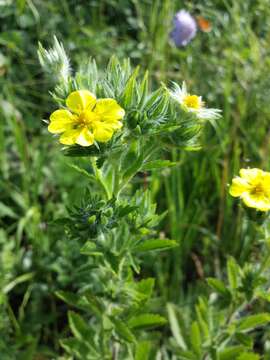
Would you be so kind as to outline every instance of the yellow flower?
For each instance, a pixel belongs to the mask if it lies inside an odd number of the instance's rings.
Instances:
[[[175,83],[173,83],[173,88],[170,92],[171,97],[176,101],[185,112],[192,113],[197,116],[198,119],[202,119],[214,120],[220,118],[220,110],[218,109],[207,108],[201,96],[196,95],[194,94],[190,94],[187,89],[185,82],[183,82],[182,87]]]
[[[65,109],[59,109],[53,112],[50,117],[50,123],[48,127],[49,132],[56,134],[61,134],[59,141],[65,145],[71,145],[78,144],[82,146],[91,146],[95,141],[102,142],[106,142],[110,140],[114,132],[122,127],[122,123],[119,121],[124,117],[125,113],[124,109],[119,106],[116,100],[110,98],[98,99],[90,92],[86,90],[80,90],[70,93],[66,100],[66,105],[69,110]]]
[[[233,197],[239,197],[243,200],[244,204],[248,207],[255,208],[260,211],[270,211],[270,172],[265,172],[259,169],[254,168],[252,169],[240,169],[240,175],[233,179],[232,184],[230,187],[229,192]]]

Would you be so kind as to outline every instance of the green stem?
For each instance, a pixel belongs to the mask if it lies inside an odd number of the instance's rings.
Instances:
[[[270,249],[269,244],[266,244],[266,254],[262,262],[261,263],[260,268],[259,266],[258,274],[261,274],[268,268],[270,260]]]
[[[119,183],[120,179],[119,174],[119,168],[117,163],[114,163],[114,178],[113,182],[114,180],[113,187],[113,194],[117,197],[118,197],[119,191],[119,185],[120,185]]]
[[[109,190],[107,186],[105,181],[104,180],[101,170],[97,168],[96,161],[97,160],[95,157],[91,157],[90,159],[94,174],[98,182],[103,189],[105,193],[108,200],[111,199],[112,195]]]

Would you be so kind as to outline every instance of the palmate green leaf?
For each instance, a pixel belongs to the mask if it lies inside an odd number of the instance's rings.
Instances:
[[[1,289],[5,294],[9,293],[13,288],[19,284],[23,283],[24,282],[32,280],[35,274],[32,272],[28,272],[30,273],[27,273],[20,275],[7,284],[3,289]]]
[[[103,315],[101,321],[103,329],[106,331],[111,332],[113,330],[114,326],[114,325],[111,320],[110,317],[104,314]]]
[[[145,106],[144,110],[147,111],[147,116],[152,125],[156,125],[165,122],[169,103],[169,97],[165,90],[161,87],[151,94],[146,103]],[[146,126],[150,124],[145,124]]]
[[[237,328],[237,331],[242,331],[240,332],[249,331],[255,329],[256,327],[263,326],[270,322],[270,314],[268,313],[261,313],[259,314],[248,316],[241,320],[236,324]]]
[[[75,88],[78,89],[88,89],[93,93],[97,95],[97,85],[99,82],[99,74],[97,66],[95,59],[94,59],[90,57],[86,62],[84,60],[79,66],[79,71],[75,73],[74,83],[73,83]]]
[[[137,305],[143,306],[143,304],[147,302],[150,298],[154,287],[154,282],[155,282],[153,278],[147,278],[149,279],[145,279],[138,282],[130,281],[132,282],[127,282],[125,288],[125,292],[132,300],[133,301],[137,303]]]
[[[183,148],[185,151],[194,152],[200,151],[202,148],[202,147],[199,143],[195,143],[195,141],[193,144],[185,145],[184,144]]]
[[[117,216],[122,217],[124,217],[137,209],[139,207],[135,206],[126,205],[124,206],[118,206],[120,207],[116,208],[116,212]]]
[[[137,157],[135,157],[135,158],[131,165],[126,168],[126,170],[123,175],[123,179],[126,180],[127,180],[133,176],[140,170],[143,163],[144,157],[144,156],[145,155],[141,154]]]
[[[137,67],[132,74],[126,85],[126,86],[121,97],[121,99],[120,103],[122,104],[124,109],[127,109],[131,107],[135,99],[136,101],[138,97],[138,92],[137,88],[136,79],[138,75],[139,69],[139,67]]]
[[[123,260],[121,256],[114,253],[110,251],[111,252],[107,252],[105,258],[106,264],[110,266],[112,271],[113,270],[116,274],[119,270],[120,265],[121,266]]]
[[[259,360],[260,358],[260,356],[258,354],[245,352],[241,354],[237,357],[237,359],[235,360]]]
[[[150,130],[151,136],[156,136],[162,134],[174,133],[177,130],[182,126],[180,125],[165,125],[161,126],[157,129],[152,129]]]
[[[104,312],[104,307],[102,303],[98,297],[92,294],[93,293],[89,290],[87,290],[84,292],[84,296],[87,301],[88,309],[89,307],[90,311],[98,317],[102,317],[102,316]]]
[[[257,290],[256,294],[258,297],[259,298],[264,300],[265,301],[270,302],[270,294],[269,292],[262,289],[258,290]]]
[[[220,280],[216,278],[207,278],[207,282],[216,292],[224,297],[230,298],[231,297],[231,293],[230,292],[226,287],[224,283]]]
[[[69,305],[76,307],[80,307],[78,305],[79,297],[75,294],[70,292],[64,291],[56,291],[55,294],[58,298],[65,302]]]
[[[114,317],[110,317],[111,322],[114,324],[114,328],[119,337],[131,343],[136,343],[136,339],[130,328],[122,321]]]
[[[250,349],[252,349],[254,340],[253,339],[253,338],[245,333],[246,334],[240,333],[236,333],[235,336],[236,340],[241,344],[245,346]]]
[[[178,246],[178,244],[177,242],[173,240],[163,239],[154,239],[152,240],[147,240],[140,244],[133,248],[135,249],[132,249],[136,252],[159,251],[161,251],[170,249]]]
[[[60,340],[60,344],[66,352],[72,355],[74,355],[77,357],[76,358],[84,360],[87,356],[87,354],[89,350],[86,346],[77,339],[75,338],[67,338],[69,339],[64,339]]]
[[[229,284],[231,290],[235,290],[239,286],[238,282],[239,272],[238,266],[234,258],[230,257],[227,262],[227,272],[228,276]]]
[[[0,202],[0,218],[3,217],[7,217],[14,218],[14,219],[18,218],[18,215],[14,212],[12,208],[6,205],[2,202]]]
[[[130,131],[130,135],[139,135],[141,131],[140,124],[142,116],[143,116],[141,112],[137,110],[133,110],[129,112],[126,117],[125,122],[127,126]]]
[[[70,167],[75,170],[79,173],[85,176],[90,180],[95,181],[93,182],[97,182],[97,180],[95,176],[91,174],[86,170],[74,164],[69,164]]]
[[[142,341],[138,343],[136,347],[135,360],[148,360],[150,355],[151,347],[151,343],[148,341]]]
[[[73,334],[77,339],[82,340],[89,336],[90,330],[89,332],[89,327],[84,320],[80,315],[72,311],[69,311],[68,314],[68,319],[70,328]]]
[[[172,304],[168,303],[167,305],[167,309],[170,326],[172,333],[179,347],[183,349],[183,350],[187,350],[187,346],[183,336],[182,332],[177,316],[175,306]]]
[[[87,241],[80,250],[80,253],[84,255],[93,256],[103,256],[103,253],[98,251],[97,252],[97,247],[95,243],[90,241]]]
[[[142,171],[146,171],[158,169],[169,167],[172,167],[177,165],[177,162],[172,162],[168,160],[153,160],[155,161],[151,161],[144,163],[141,169]]]
[[[89,147],[80,147],[76,145],[72,146],[70,146],[66,148],[64,148],[64,154],[65,156],[74,157],[81,157],[86,156],[84,157],[92,156],[96,156],[100,155],[100,151],[92,146],[90,150]]]
[[[39,43],[38,55],[40,63],[44,70],[52,76],[63,86],[68,83],[71,73],[70,61],[66,53],[62,43],[58,41],[55,35],[54,37],[54,42],[53,47],[47,50],[43,48],[42,44]]]
[[[140,98],[140,102],[138,108],[144,107],[143,106],[144,104],[148,93],[149,81],[149,74],[147,70],[144,75],[143,79],[139,87]]]
[[[161,326],[167,323],[167,320],[163,317],[157,314],[145,313],[147,314],[143,314],[130,318],[128,322],[129,327],[133,329],[144,329],[151,328],[159,326]]]
[[[69,326],[73,335],[75,336],[75,338],[81,341],[88,347],[92,349],[96,348],[95,347],[94,338],[94,332],[91,328],[80,315],[72,311],[68,311],[68,318]]]
[[[205,339],[209,339],[211,335],[210,335],[209,316],[209,310],[208,305],[204,299],[203,298],[199,298],[199,302],[196,306],[196,310],[197,320],[200,327],[200,329]]]
[[[221,360],[229,360],[236,359],[238,355],[242,353],[245,349],[242,345],[238,345],[240,346],[232,346],[218,352],[218,359]]]
[[[55,292],[55,295],[60,299],[69,305],[74,307],[91,313],[91,314],[95,314],[97,316],[102,316],[103,310],[104,310],[101,303],[99,301],[95,296],[91,294],[89,290],[87,290],[82,294],[78,295],[67,291],[59,291]]]
[[[198,322],[194,321],[191,326],[191,334],[190,341],[193,349],[195,353],[199,356],[200,356],[202,350],[201,349],[202,342],[200,330]]]
[[[123,152],[120,159],[120,168],[121,172],[125,172],[129,168],[137,161],[138,154],[140,153],[140,146],[139,142],[134,140],[126,148]]]
[[[162,88],[160,88],[158,89],[152,93],[151,94],[148,98],[145,105],[145,110],[146,108],[148,112],[151,109],[155,108],[157,104],[159,104],[161,98],[164,93],[164,89]]]
[[[194,139],[196,144],[199,134],[201,133],[202,127],[199,123],[195,122],[190,119],[181,123],[180,128],[173,133],[172,134],[172,139],[175,145],[183,146],[186,145],[188,146],[193,143]]]
[[[167,114],[167,109],[169,105],[169,96],[167,92],[166,93],[162,87],[161,89],[160,96],[157,100],[151,107],[148,111],[148,115],[150,119],[155,119],[160,118],[160,119],[163,123],[165,120],[165,118],[162,119],[163,116],[164,118]]]
[[[144,295],[146,299],[150,298],[152,294],[154,288],[155,280],[154,278],[149,278],[139,281],[136,285],[137,291]]]
[[[179,359],[184,360],[198,360],[198,357],[196,353],[195,355],[192,351],[184,350],[177,350],[177,354],[179,355]]]

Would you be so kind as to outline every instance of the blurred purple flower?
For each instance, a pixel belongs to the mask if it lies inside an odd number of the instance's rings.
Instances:
[[[192,39],[196,34],[197,28],[196,21],[187,11],[183,10],[178,11],[175,16],[173,21],[174,23],[174,28],[170,35],[172,39],[177,47],[186,46]]]

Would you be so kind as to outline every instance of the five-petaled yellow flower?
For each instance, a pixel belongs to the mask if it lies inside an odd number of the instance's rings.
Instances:
[[[240,169],[240,176],[238,176],[232,180],[232,184],[229,191],[230,194],[235,197],[239,197],[243,200],[244,204],[248,207],[254,208],[260,211],[270,211],[270,172],[265,172],[259,169],[254,168],[252,169]]]
[[[82,146],[91,146],[95,141],[102,142],[106,142],[110,140],[114,132],[122,127],[122,122],[120,120],[124,117],[125,113],[124,109],[119,106],[116,100],[110,98],[98,99],[88,90],[79,90],[71,93],[66,100],[66,105],[69,110],[65,109],[59,109],[53,112],[50,117],[50,123],[47,129],[52,133],[57,134],[61,134],[59,141],[65,145],[71,145],[78,144]]]

